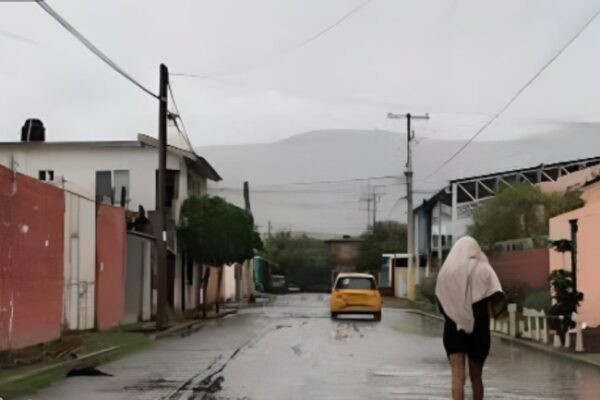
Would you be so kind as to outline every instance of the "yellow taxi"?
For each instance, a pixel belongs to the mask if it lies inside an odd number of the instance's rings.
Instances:
[[[381,321],[381,309],[382,307],[381,296],[377,287],[375,279],[372,275],[364,273],[340,273],[336,278],[331,294],[330,303],[331,317],[334,318],[341,314],[372,314],[376,321]]]

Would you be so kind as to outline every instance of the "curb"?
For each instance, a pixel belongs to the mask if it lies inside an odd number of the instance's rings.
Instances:
[[[600,361],[592,360],[585,357],[585,353],[581,354],[576,354],[555,350],[549,346],[533,342],[527,341],[497,332],[491,332],[491,334],[501,340],[506,341],[532,349],[559,357],[586,364],[592,366],[600,368]],[[420,310],[406,309],[407,312],[413,313],[443,321],[443,317],[433,314],[425,312]]]
[[[185,322],[171,327],[163,331],[151,334],[147,336],[151,342],[156,340],[174,335],[183,333],[190,334],[202,328],[205,323],[212,320],[216,320],[224,318],[230,315],[238,314],[237,313],[239,309],[235,308],[231,309],[222,310],[219,314],[211,316],[207,316],[206,318]]]
[[[121,346],[114,346],[94,352],[86,354],[71,360],[67,360],[52,364],[24,373],[7,377],[1,380],[0,381],[0,386],[16,382],[20,380],[29,378],[38,374],[51,371],[55,369],[58,369],[73,365],[76,365],[85,361],[93,360],[94,358],[102,356],[120,349],[123,347]]]
[[[427,312],[421,310],[413,309],[404,309],[406,312],[418,314],[424,316],[442,321],[444,321],[444,318],[441,316]]]

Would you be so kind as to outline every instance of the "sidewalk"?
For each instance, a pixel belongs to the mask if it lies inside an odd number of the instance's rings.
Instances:
[[[34,362],[15,366],[11,366],[6,363],[2,366],[0,374],[0,398],[9,399],[34,391],[66,376],[70,370],[93,367],[141,349],[149,343],[148,338],[141,332],[112,331],[110,332],[89,332],[68,335],[64,337],[71,340],[74,338],[78,338],[78,345],[59,354],[48,354],[45,349],[61,347],[64,340],[37,346],[33,349],[43,354]],[[15,360],[23,360],[21,354],[33,354],[31,350],[17,351]]]
[[[561,348],[557,348],[537,342],[518,338],[496,332],[491,332],[493,336],[505,341],[509,341],[516,344],[533,349],[550,353],[556,356],[588,364],[596,367],[600,367],[600,353],[577,353]],[[387,296],[384,300],[384,307],[403,309],[413,313],[443,321],[443,319],[437,312],[435,307],[429,303],[421,302],[413,302],[406,299],[388,298]]]
[[[236,314],[239,308],[246,305],[228,303],[221,306],[220,314],[216,314],[214,310],[208,311],[206,319],[194,319],[175,324],[163,331],[157,331],[155,323],[141,323],[122,326],[112,331],[106,332],[88,332],[67,334],[63,339],[50,344],[42,344],[31,350],[15,352],[18,353],[31,354],[43,352],[43,356],[38,356],[33,362],[20,366],[0,365],[0,398],[5,400],[25,395],[66,377],[70,371],[96,367],[137,351],[141,351],[158,339],[175,336],[187,336],[200,329],[209,321]],[[77,344],[55,354],[46,350],[49,348],[64,348],[64,342],[77,342]],[[22,356],[12,357],[21,360]]]

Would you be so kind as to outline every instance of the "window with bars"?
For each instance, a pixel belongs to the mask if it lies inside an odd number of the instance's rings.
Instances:
[[[54,181],[54,171],[52,170],[39,170],[38,173],[38,179],[41,181]]]

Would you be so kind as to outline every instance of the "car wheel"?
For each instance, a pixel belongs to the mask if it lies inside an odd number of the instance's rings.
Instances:
[[[336,319],[338,317],[338,313],[334,312],[331,312],[331,317],[332,319]]]
[[[381,312],[376,312],[378,313],[374,313],[373,316],[375,321],[381,321],[382,316]]]

